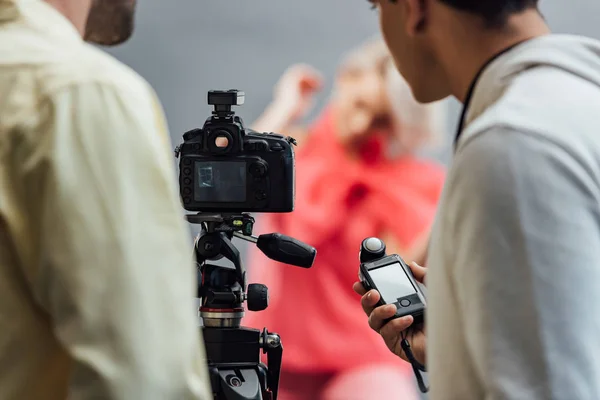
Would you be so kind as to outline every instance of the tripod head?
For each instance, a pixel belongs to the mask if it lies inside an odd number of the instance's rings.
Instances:
[[[195,242],[195,251],[199,275],[198,296],[201,300],[200,313],[204,326],[204,337],[213,389],[218,394],[216,399],[247,399],[258,400],[269,398],[276,400],[282,359],[282,346],[279,336],[264,329],[260,331],[241,327],[241,321],[245,313],[244,302],[247,301],[249,311],[262,311],[268,307],[268,288],[261,284],[247,284],[246,272],[238,250],[232,242],[233,236],[255,244],[267,256],[275,261],[310,269],[316,256],[316,249],[297,240],[277,233],[265,234],[257,237],[252,235],[255,220],[248,213],[232,214],[219,214],[199,213],[185,216],[191,224],[200,224],[202,229]],[[209,260],[218,260],[223,258],[229,260],[233,266],[209,264]],[[260,349],[268,358],[267,368],[260,361]]]
[[[234,236],[255,244],[268,257],[276,261],[305,268],[310,268],[316,256],[316,249],[295,239],[276,233],[261,235],[257,237],[252,235],[254,220],[249,214],[197,214],[187,216],[188,221],[195,224],[202,224],[202,230],[195,243],[196,257],[200,273],[198,296],[203,299],[200,311],[206,327],[239,327],[244,313],[243,303],[247,300],[249,311],[260,311],[268,308],[268,288],[260,284],[247,285],[246,273],[239,251],[231,241]],[[224,257],[233,263],[233,268],[221,265],[207,264],[207,260],[217,260]]]

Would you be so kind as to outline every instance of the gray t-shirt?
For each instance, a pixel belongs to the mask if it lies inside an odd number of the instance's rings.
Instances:
[[[432,400],[509,399],[600,399],[600,44],[578,37],[551,35],[521,45],[494,61],[483,74],[475,90],[472,103],[447,181],[432,237],[427,281],[429,296],[427,322],[429,374]]]

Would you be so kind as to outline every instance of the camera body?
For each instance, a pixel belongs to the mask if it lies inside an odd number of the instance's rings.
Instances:
[[[179,176],[180,192],[184,208],[188,211],[229,213],[238,212],[290,212],[294,210],[295,192],[295,159],[293,147],[296,143],[294,139],[274,133],[259,133],[245,127],[242,119],[230,109],[235,105],[242,105],[244,101],[244,93],[236,90],[208,92],[208,103],[214,106],[214,111],[201,128],[188,131],[183,136],[184,142],[177,148],[176,153],[180,158],[179,165]]]
[[[385,244],[377,238],[369,238],[364,240],[361,246],[360,259],[359,278],[362,284],[367,291],[374,289],[378,291],[381,297],[376,307],[388,304],[394,304],[397,308],[396,314],[391,319],[412,315],[416,324],[423,322],[426,308],[426,298],[412,274],[409,267],[399,255],[385,255]]]

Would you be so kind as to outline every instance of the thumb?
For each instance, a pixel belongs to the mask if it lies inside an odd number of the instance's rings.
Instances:
[[[426,274],[427,270],[426,268],[421,266],[414,261],[409,265],[409,266],[413,274],[413,275],[417,281],[423,284],[425,283]]]

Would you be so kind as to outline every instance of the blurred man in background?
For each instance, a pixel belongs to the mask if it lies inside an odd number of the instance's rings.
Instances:
[[[108,45],[124,42],[133,31],[134,0],[0,0],[0,399],[7,400],[121,399],[126,400],[212,399],[200,334],[190,304],[195,294],[195,273],[175,180],[167,130],[160,106],[150,86],[134,72],[82,40]]]
[[[600,43],[587,38],[552,34],[537,8],[538,0],[379,0],[373,2],[380,15],[381,29],[400,72],[408,81],[417,100],[427,103],[452,95],[465,104],[455,143],[455,154],[432,235],[428,258],[427,280],[429,300],[425,327],[414,327],[407,336],[420,363],[427,361],[431,386],[431,399],[541,399],[599,399],[600,395],[600,117]],[[393,304],[372,310],[380,295],[372,290],[361,299],[372,328],[380,333],[388,347],[399,356],[406,357],[400,343],[412,316],[383,323],[397,311]],[[414,276],[423,281],[426,270],[414,265]],[[318,300],[326,303],[330,297],[324,292]],[[365,290],[358,282],[354,288],[363,295]]]
[[[260,232],[277,231],[297,238],[316,247],[318,254],[313,269],[306,271],[272,262],[256,251],[250,259],[250,280],[267,284],[271,292],[271,304],[267,310],[245,316],[244,324],[258,328],[265,326],[281,335],[285,350],[281,387],[281,400],[360,399],[412,400],[416,398],[410,366],[397,363],[376,335],[365,326],[362,311],[353,301],[351,286],[358,273],[358,251],[365,236],[378,235],[387,238],[390,250],[412,259],[421,259],[444,179],[443,169],[434,162],[419,159],[415,154],[442,133],[444,114],[440,104],[422,106],[415,102],[406,83],[395,70],[389,53],[381,40],[373,40],[355,50],[343,61],[338,74],[334,92],[327,107],[310,127],[302,128],[297,125],[312,103],[313,96],[322,84],[321,76],[308,66],[294,66],[287,71],[276,88],[273,103],[255,125],[256,129],[293,135],[301,140],[297,156],[296,208],[294,213],[263,215],[258,222]]]

